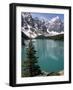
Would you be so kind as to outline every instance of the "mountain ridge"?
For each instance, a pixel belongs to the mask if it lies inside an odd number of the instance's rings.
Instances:
[[[47,21],[43,19],[41,21],[38,17],[34,18],[33,18],[31,13],[27,12],[29,13],[25,12],[22,12],[21,17],[21,21],[22,21],[21,25],[21,29],[24,34],[25,34],[29,39],[31,35],[31,38],[41,37],[42,36],[47,37],[61,34],[64,34],[64,24],[61,20],[59,16],[58,16],[51,18],[50,22],[49,20]]]

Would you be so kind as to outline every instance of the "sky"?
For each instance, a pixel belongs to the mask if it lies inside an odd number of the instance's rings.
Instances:
[[[44,18],[50,20],[55,17],[58,16],[59,16],[59,17],[63,22],[64,20],[64,14],[58,14],[46,13],[31,13],[33,18],[37,17],[40,18]]]

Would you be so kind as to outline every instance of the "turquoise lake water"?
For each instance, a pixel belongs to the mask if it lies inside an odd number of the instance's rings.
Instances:
[[[34,39],[32,40],[34,45],[37,52],[37,56],[40,57],[38,59],[38,63],[41,69],[42,70],[48,72],[56,72],[64,69],[64,41],[55,40],[45,39]],[[26,41],[27,45],[26,47],[24,46],[22,46],[22,63],[26,58],[26,51],[28,44],[29,40]]]

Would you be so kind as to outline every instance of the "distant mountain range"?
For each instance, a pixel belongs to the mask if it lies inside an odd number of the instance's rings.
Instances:
[[[64,35],[64,25],[63,20],[62,22],[59,16],[57,16],[50,19],[52,20],[47,20],[43,18],[41,19],[37,17],[33,18],[31,14],[31,13],[22,12],[21,17],[21,22],[22,20],[21,24],[22,36],[26,38],[24,39],[29,39],[30,37],[33,38],[52,38],[53,37],[54,39],[55,36],[61,38],[62,37],[63,39]]]

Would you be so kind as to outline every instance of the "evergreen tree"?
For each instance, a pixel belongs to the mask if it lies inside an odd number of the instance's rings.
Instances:
[[[30,76],[30,77],[39,75],[40,73],[41,75],[41,71],[40,68],[38,64],[38,60],[37,62],[38,57],[36,55],[36,51],[32,42],[32,39],[30,39],[29,45],[27,49],[27,59],[28,60],[24,61],[24,67],[25,67],[24,71],[24,75],[22,76],[28,76],[26,77]]]

